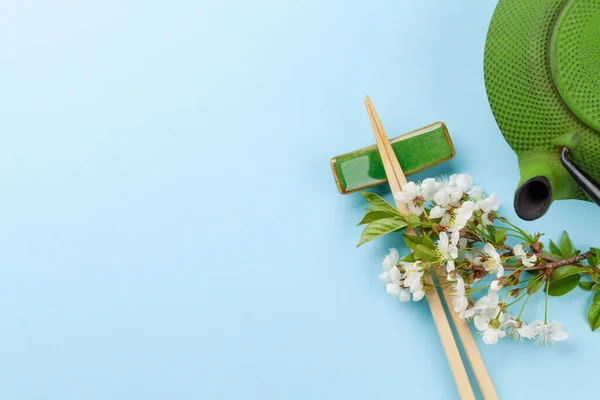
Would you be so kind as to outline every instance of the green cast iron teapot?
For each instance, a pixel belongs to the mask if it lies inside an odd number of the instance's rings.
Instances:
[[[521,179],[515,194],[514,204],[517,215],[526,220],[534,220],[545,214],[552,201],[563,199],[591,200],[600,205],[600,187],[597,183],[600,178],[600,0],[500,0],[490,23],[485,49],[484,70],[486,89],[493,114],[504,137],[518,157]]]

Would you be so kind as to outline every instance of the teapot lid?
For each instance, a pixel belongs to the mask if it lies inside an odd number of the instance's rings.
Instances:
[[[552,76],[559,94],[569,108],[580,120],[593,129],[600,132],[600,3],[596,1],[575,0],[568,2],[560,13],[553,28],[550,49],[550,63]]]

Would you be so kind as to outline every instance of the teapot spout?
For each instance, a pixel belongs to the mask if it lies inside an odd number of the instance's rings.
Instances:
[[[517,215],[522,219],[528,221],[538,219],[546,213],[552,201],[552,185],[550,181],[546,176],[538,175],[529,179],[520,185],[515,193],[514,200],[514,208]]]
[[[517,215],[522,219],[528,221],[536,220],[545,214],[554,200],[565,198],[565,192],[569,190],[569,185],[574,184],[567,171],[562,167],[558,153],[547,152],[549,153],[524,153],[519,155],[519,164],[521,176],[520,182],[514,196],[514,208]]]

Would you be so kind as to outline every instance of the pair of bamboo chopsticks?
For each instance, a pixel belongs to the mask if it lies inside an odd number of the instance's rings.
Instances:
[[[434,289],[427,294],[427,299],[434,321],[437,330],[461,399],[476,399],[455,341],[440,298],[437,290]],[[366,95],[365,102],[375,137],[378,150],[380,154],[391,190],[393,194],[400,192],[407,181],[375,110],[370,98]],[[469,329],[467,325],[457,314],[449,310],[457,332],[482,394],[485,400],[496,400],[497,396],[480,354]],[[452,301],[449,285],[442,285],[442,292],[449,309]],[[436,275],[440,284],[445,283],[446,279],[444,272],[437,270]],[[403,214],[409,214],[406,205],[396,201],[396,206]],[[430,275],[425,278],[426,285],[433,285],[433,279]],[[406,228],[406,234],[415,235],[414,228]]]

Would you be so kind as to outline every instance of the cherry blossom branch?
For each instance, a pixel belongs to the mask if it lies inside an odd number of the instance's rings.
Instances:
[[[514,270],[518,269],[524,271],[528,271],[546,269],[551,269],[556,268],[562,266],[576,264],[580,261],[585,260],[592,253],[588,251],[582,254],[571,257],[566,259],[560,260],[544,254],[540,251],[534,251],[537,257],[550,262],[550,264],[541,263],[533,267],[519,268],[521,267],[505,267],[505,270]],[[480,241],[481,239],[475,236],[466,233],[462,236],[470,240]],[[504,245],[503,248],[509,252],[514,253],[513,247],[508,245]],[[581,268],[585,268],[585,266],[579,265]]]
[[[399,193],[393,194],[396,202],[405,203],[412,214],[406,217],[398,217],[395,208],[374,193],[363,193],[370,207],[359,225],[366,225],[359,242],[361,244],[392,231],[399,231],[409,225],[419,233],[404,234],[404,240],[411,253],[401,260],[397,249],[392,249],[382,262],[383,271],[378,278],[385,284],[386,292],[401,302],[420,301],[432,287],[452,286],[452,302],[447,305],[463,320],[473,320],[477,330],[482,332],[484,343],[493,344],[503,337],[532,339],[536,344],[549,344],[566,339],[568,335],[560,321],[548,321],[548,301],[544,311],[544,319],[527,323],[520,318],[530,298],[537,292],[559,297],[578,287],[584,290],[597,292],[594,299],[600,294],[600,249],[592,248],[588,252],[577,254],[566,232],[561,237],[559,246],[549,240],[550,252],[543,252],[544,246],[540,240],[542,233],[529,234],[497,214],[499,203],[495,193],[484,197],[482,187],[472,186],[472,178],[464,173],[441,179],[429,178],[420,183],[408,182]],[[590,307],[588,318],[592,330],[600,329],[600,304],[595,300]],[[436,285],[423,278],[437,275],[435,270],[442,275],[447,274],[447,281],[439,281]],[[513,316],[506,309],[523,302],[517,316]],[[519,274],[522,271],[541,271],[533,276]],[[485,277],[492,275],[491,283],[480,283]],[[484,295],[472,295],[480,290],[485,290]],[[516,243],[512,246],[506,244],[509,240]],[[582,275],[590,277],[581,282]],[[494,225],[495,220],[503,224]]]
[[[549,264],[541,263],[537,265],[532,267],[520,268],[510,267],[506,267],[505,270],[514,270],[518,269],[522,271],[529,271],[547,269],[551,270],[563,266],[576,264],[580,261],[587,259],[588,256],[592,254],[589,251],[582,254],[573,256],[562,260],[557,260]],[[578,265],[582,268],[587,268],[586,266]]]

